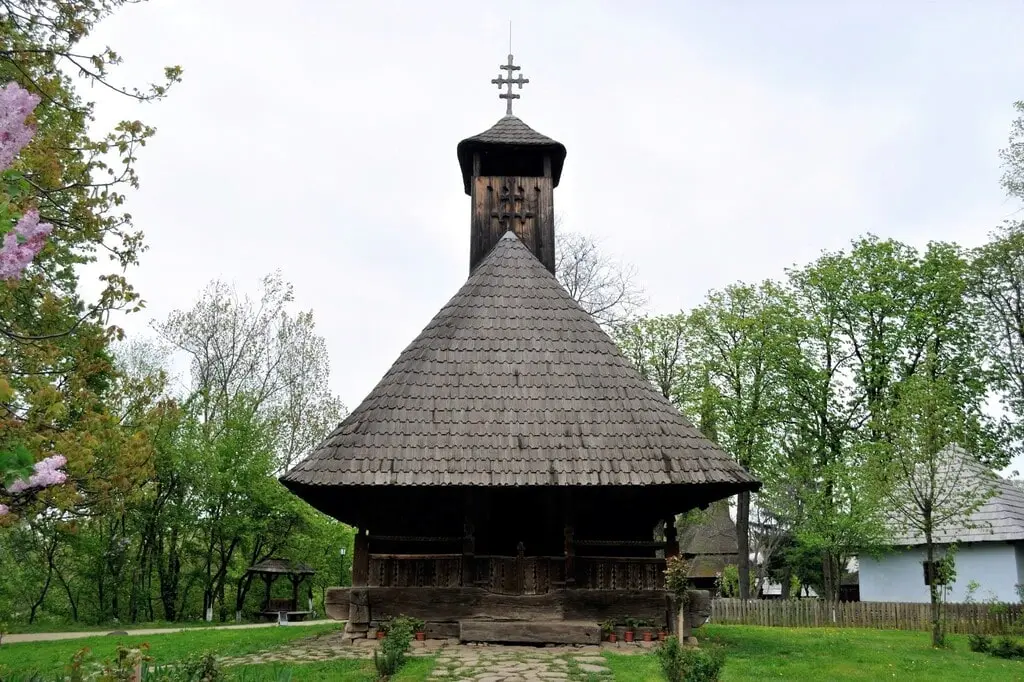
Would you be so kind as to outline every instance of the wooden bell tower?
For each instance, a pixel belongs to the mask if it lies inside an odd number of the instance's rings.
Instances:
[[[509,73],[491,81],[499,87],[506,86],[508,90],[498,96],[507,100],[506,115],[489,130],[458,143],[458,154],[466,192],[471,198],[470,273],[507,231],[512,230],[549,271],[555,272],[555,248],[553,190],[558,184],[566,153],[564,145],[535,131],[512,114],[512,101],[521,95],[512,92],[513,85],[522,86],[530,81],[521,76],[511,77],[520,67],[513,64],[512,54],[501,68]]]

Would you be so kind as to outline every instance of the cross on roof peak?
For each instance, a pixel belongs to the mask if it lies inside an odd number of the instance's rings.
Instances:
[[[499,94],[499,98],[507,100],[506,115],[512,115],[512,100],[520,98],[519,94],[513,93],[513,85],[518,85],[521,90],[524,84],[529,83],[529,79],[525,78],[521,75],[514,78],[512,77],[514,72],[520,70],[521,67],[513,63],[513,55],[509,53],[507,64],[500,65],[499,68],[508,72],[507,77],[503,75],[491,80],[491,84],[496,84],[500,90],[503,86],[507,86],[507,91]]]

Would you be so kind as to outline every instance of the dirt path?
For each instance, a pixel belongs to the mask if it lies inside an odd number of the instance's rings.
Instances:
[[[257,628],[278,627],[277,622],[265,623],[200,627],[136,629],[114,630],[109,629],[92,631],[12,634],[3,636],[2,641],[3,645],[24,642],[36,642],[75,639],[107,635],[113,632],[125,632],[129,636],[144,636],[175,633],[185,631],[212,630],[251,629]],[[290,623],[282,627],[300,627],[333,623],[340,623],[340,621],[326,620],[314,620]]]

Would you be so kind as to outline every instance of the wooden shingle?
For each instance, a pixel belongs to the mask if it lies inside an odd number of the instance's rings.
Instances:
[[[631,366],[611,339],[511,231],[503,237],[454,296],[401,355],[368,396],[313,453],[281,478],[289,486],[574,486],[718,483],[754,490],[760,485],[722,450],[705,438]]]

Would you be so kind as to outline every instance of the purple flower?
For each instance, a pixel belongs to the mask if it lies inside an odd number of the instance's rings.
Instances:
[[[27,479],[15,480],[8,488],[8,492],[17,493],[34,488],[43,488],[64,483],[67,478],[67,474],[59,469],[68,462],[63,455],[53,455],[34,464],[34,473]]]
[[[35,132],[34,126],[26,124],[26,119],[38,104],[40,100],[39,96],[28,91],[12,81],[0,90],[0,171],[7,169],[21,150],[28,144]]]
[[[0,279],[14,279],[19,277],[22,272],[43,247],[47,236],[52,230],[52,225],[48,223],[40,223],[38,211],[33,209],[26,212],[11,231],[6,234],[0,247]]]
[[[0,504],[0,517],[1,517],[8,514],[10,510],[8,506],[4,504]]]

